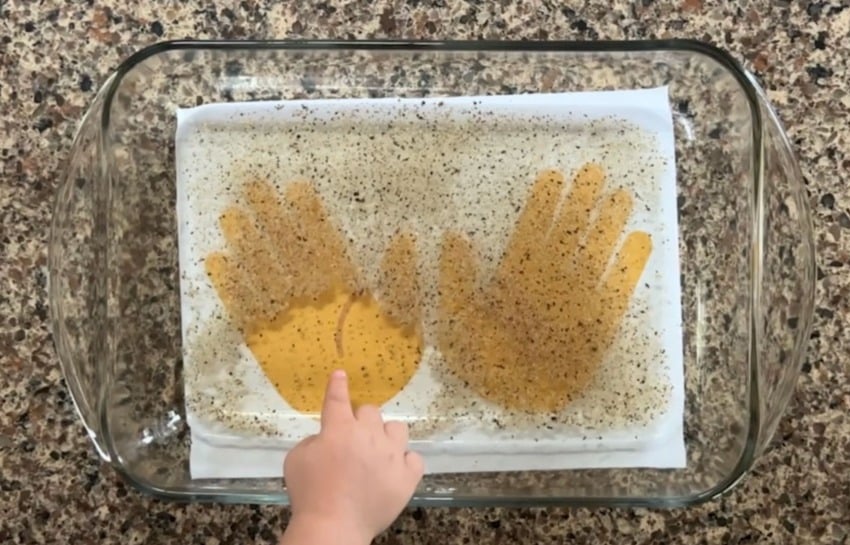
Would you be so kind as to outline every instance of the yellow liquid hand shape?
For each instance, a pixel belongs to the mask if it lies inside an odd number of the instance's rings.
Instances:
[[[246,207],[229,207],[219,219],[228,250],[206,256],[205,268],[229,315],[242,331],[246,344],[283,399],[299,412],[316,413],[321,408],[327,376],[335,369],[344,368],[348,373],[353,404],[383,404],[399,392],[409,381],[420,362],[422,349],[420,292],[416,272],[415,240],[408,234],[398,234],[391,242],[382,261],[379,287],[380,301],[363,286],[356,269],[347,257],[342,237],[309,183],[299,182],[289,184],[282,200],[272,186],[264,182],[252,182],[245,187]]]
[[[508,409],[538,413],[560,410],[588,385],[614,338],[652,249],[651,237],[645,232],[631,232],[617,249],[632,208],[632,196],[622,189],[603,195],[604,174],[599,166],[587,164],[577,173],[562,205],[558,207],[565,181],[560,171],[546,171],[538,176],[494,276],[482,285],[473,246],[463,237],[450,233],[444,236],[440,261],[438,342],[449,372],[486,400]]]
[[[440,262],[437,341],[448,371],[485,399],[505,408],[546,413],[562,408],[588,385],[616,334],[653,247],[648,233],[632,232],[618,245],[632,208],[632,195],[621,189],[603,195],[604,173],[599,166],[588,164],[577,173],[562,205],[558,206],[565,182],[561,172],[547,171],[538,176],[493,278],[481,280],[472,243],[455,233],[444,234]],[[284,399],[298,411],[313,413],[320,409],[326,377],[335,367],[348,371],[354,404],[383,404],[404,388],[416,370],[422,355],[421,292],[417,277],[415,239],[402,232],[390,242],[381,264],[378,298],[362,286],[362,280],[346,255],[344,241],[308,182],[290,183],[282,200],[268,183],[254,182],[245,186],[246,207],[231,207],[220,217],[228,251],[208,255],[205,264],[212,283],[262,369]]]

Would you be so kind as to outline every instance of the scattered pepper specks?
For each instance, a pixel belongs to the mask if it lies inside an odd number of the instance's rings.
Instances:
[[[657,234],[657,176],[665,161],[654,151],[651,135],[615,116],[590,117],[536,112],[513,113],[487,105],[485,100],[395,101],[401,107],[365,103],[316,106],[275,104],[264,117],[246,105],[226,118],[199,121],[180,143],[179,174],[187,190],[182,219],[188,237],[180,244],[192,263],[205,262],[205,275],[183,274],[186,307],[207,306],[220,297],[228,311],[218,328],[236,329],[237,335],[198,335],[209,326],[202,321],[185,330],[188,404],[191,410],[230,432],[297,438],[301,428],[292,426],[293,413],[274,399],[276,390],[290,406],[310,416],[318,412],[326,376],[336,358],[346,358],[361,402],[392,403],[384,409],[411,422],[413,437],[460,437],[471,427],[506,437],[555,437],[572,429],[612,429],[649,425],[667,410],[671,389],[663,343],[645,316],[648,295],[662,288],[656,269],[643,270],[653,248],[669,248],[672,242],[635,230],[635,224]],[[271,383],[264,388],[250,359],[233,347],[216,350],[233,358],[195,366],[193,352],[210,352],[201,342],[239,342],[240,333]],[[497,317],[507,336],[469,319],[474,316]],[[372,338],[363,345],[340,332],[353,324]],[[462,259],[445,253],[447,239],[469,245]],[[226,367],[241,380],[220,381],[217,369]],[[395,328],[406,341],[397,343],[380,333]],[[463,280],[444,285],[446,269]],[[414,363],[401,353],[421,355]],[[544,205],[548,214],[527,210]],[[575,180],[565,180],[563,172],[576,173]],[[241,263],[225,270],[221,262]],[[327,349],[304,356],[318,345]],[[634,288],[643,294],[631,302]]]

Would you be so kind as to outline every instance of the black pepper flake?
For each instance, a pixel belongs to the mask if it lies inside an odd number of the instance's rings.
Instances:
[[[834,316],[834,312],[832,309],[826,308],[821,307],[816,309],[816,312],[819,317],[826,320],[831,320]]]
[[[819,63],[812,66],[806,67],[806,71],[808,74],[812,82],[817,83],[822,79],[828,79],[833,75],[833,71],[829,68],[825,67]]]
[[[156,20],[151,23],[149,28],[152,33],[159,37],[163,36],[164,32],[164,28],[160,21]]]
[[[833,209],[835,205],[835,198],[833,194],[829,193],[825,193],[825,194],[821,196],[820,201],[821,205],[830,209]]]
[[[48,129],[53,128],[54,124],[52,119],[48,117],[40,117],[36,122],[34,126],[38,132],[43,132]]]

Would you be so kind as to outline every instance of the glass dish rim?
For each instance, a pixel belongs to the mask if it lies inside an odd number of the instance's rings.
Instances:
[[[120,63],[107,81],[100,113],[101,119],[98,145],[105,150],[105,136],[109,133],[112,102],[125,76],[148,58],[174,51],[328,51],[437,52],[622,53],[664,51],[679,51],[707,57],[722,66],[738,83],[748,102],[752,124],[751,140],[753,153],[751,172],[754,221],[750,248],[763,247],[763,117],[760,106],[763,99],[752,77],[730,53],[709,43],[688,39],[577,41],[455,40],[413,40],[391,39],[349,40],[322,39],[264,40],[212,40],[175,40],[158,42],[138,50]],[[749,424],[746,440],[739,459],[729,475],[710,488],[692,495],[663,497],[594,497],[590,498],[545,496],[446,496],[420,491],[412,498],[411,506],[529,507],[542,506],[595,507],[684,507],[705,502],[724,494],[743,478],[754,461],[762,425],[759,398],[759,329],[756,324],[762,274],[762,255],[754,251],[750,258],[751,273],[747,311],[750,342],[748,360],[750,364],[748,382]],[[161,500],[261,504],[288,504],[287,492],[200,492],[187,486],[165,488],[131,473],[123,463],[109,432],[110,426],[103,400],[108,388],[99,388],[96,411],[107,456],[111,465],[124,480],[139,491]],[[77,392],[76,400],[81,395],[80,386],[69,378],[68,387]],[[85,426],[85,420],[75,402],[75,407]],[[54,323],[59,319],[51,309]],[[91,436],[96,430],[87,430]]]

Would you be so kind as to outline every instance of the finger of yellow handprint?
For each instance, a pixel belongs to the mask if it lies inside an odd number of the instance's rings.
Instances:
[[[651,254],[653,246],[651,237],[647,232],[636,231],[629,234],[617,253],[613,264],[603,278],[598,291],[599,297],[606,314],[606,322],[612,324],[618,324],[629,305],[632,294],[642,274]]]
[[[395,236],[390,243],[383,257],[379,273],[379,282],[378,289],[382,306],[390,317],[403,326],[410,327],[417,325],[421,319],[421,293],[417,271],[417,257],[415,236],[408,232],[402,232]]]
[[[286,190],[286,199],[291,217],[295,219],[295,230],[301,253],[300,265],[304,271],[309,271],[309,285],[305,285],[305,295],[316,295],[340,283],[350,289],[356,289],[356,273],[347,255],[344,242],[337,229],[332,223],[312,185],[306,182],[297,182],[289,185]]]
[[[463,237],[456,233],[446,233],[443,238],[439,264],[439,284],[438,282],[440,313],[445,316],[453,316],[470,307],[474,299],[477,274],[477,262],[471,244]]]
[[[237,261],[223,253],[217,252],[207,256],[204,263],[207,274],[212,281],[214,287],[231,319],[244,334],[252,334],[254,325],[273,318],[270,311],[270,306],[251,288],[252,284],[249,275]]]
[[[256,218],[260,230],[268,237],[275,260],[283,273],[282,280],[291,285],[300,286],[304,281],[304,275],[310,273],[299,266],[301,257],[300,244],[296,237],[297,233],[295,223],[283,206],[276,190],[272,185],[264,181],[254,181],[246,184],[245,191],[246,199]]]
[[[589,227],[587,238],[576,254],[575,262],[570,271],[579,285],[581,289],[592,289],[597,285],[615,251],[617,243],[621,236],[632,210],[632,197],[626,190],[616,190],[604,198],[598,216]]]
[[[513,275],[520,274],[526,262],[530,259],[539,259],[540,252],[547,253],[546,245],[546,235],[550,230],[564,183],[564,175],[558,171],[552,170],[546,170],[539,174],[532,188],[526,203],[518,219],[513,233],[509,240],[499,267],[497,277],[504,280]]]
[[[593,211],[600,196],[605,177],[603,171],[598,165],[586,164],[575,175],[552,232],[551,237],[553,244],[552,256],[564,263],[571,262],[581,239],[586,233]]]
[[[284,272],[281,267],[273,252],[273,247],[264,234],[260,232],[246,212],[236,207],[231,207],[222,214],[220,221],[222,232],[236,260],[240,263],[254,290],[267,298],[271,306],[282,305],[289,296],[289,287],[284,279]]]

